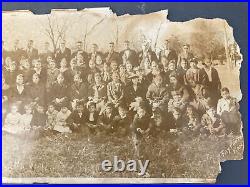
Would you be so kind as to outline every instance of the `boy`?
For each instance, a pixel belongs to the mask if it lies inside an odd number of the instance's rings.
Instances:
[[[223,122],[226,126],[226,133],[228,134],[232,132],[234,134],[240,134],[241,128],[240,116],[239,109],[239,105],[236,99],[231,96],[230,97],[230,92],[228,88],[225,87],[221,89],[221,93],[222,97],[223,98],[219,99],[217,106],[217,114],[222,117],[221,118]]]
[[[84,110],[84,106],[82,102],[77,102],[76,105],[76,109],[72,112],[67,120],[68,125],[69,123],[70,129],[73,131],[71,132],[82,133],[86,132],[85,123],[86,115],[85,117]]]
[[[119,75],[118,72],[113,72],[112,76],[112,80],[109,84],[108,82],[107,88],[107,92],[108,100],[112,103],[114,104],[115,108],[116,108],[123,99],[124,95],[124,89],[123,85],[120,81],[119,79]]]

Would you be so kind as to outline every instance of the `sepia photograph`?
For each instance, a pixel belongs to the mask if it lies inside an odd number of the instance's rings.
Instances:
[[[209,19],[198,17],[189,21],[173,22],[167,19],[172,10],[161,10],[146,14],[128,15],[117,15],[109,7],[78,9],[55,9],[47,14],[35,14],[28,10],[2,11],[2,164],[2,183],[210,183],[214,183],[221,170],[220,163],[229,160],[243,160],[244,142],[241,115],[239,111],[242,95],[240,87],[240,70],[243,60],[240,48],[234,37],[234,28],[224,19],[219,18]]]

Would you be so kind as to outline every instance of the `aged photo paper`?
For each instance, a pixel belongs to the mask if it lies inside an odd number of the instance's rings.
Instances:
[[[50,14],[36,15],[27,10],[2,12],[2,147],[2,175],[3,183],[179,183],[215,183],[216,178],[221,171],[220,162],[243,159],[243,140],[241,116],[239,112],[239,102],[242,97],[240,86],[240,70],[243,57],[233,35],[233,29],[226,20],[198,18],[183,22],[172,22],[167,19],[169,11],[165,10],[143,15],[124,15],[118,16],[108,8],[95,8],[80,10],[52,10]]]

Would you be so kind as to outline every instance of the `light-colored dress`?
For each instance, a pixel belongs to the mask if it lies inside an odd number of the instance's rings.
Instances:
[[[72,132],[68,126],[67,125],[66,121],[70,115],[71,113],[71,111],[69,110],[65,113],[64,113],[60,111],[58,113],[56,119],[56,125],[54,126],[54,130],[62,133],[70,133]]]
[[[4,125],[2,129],[3,131],[13,134],[18,134],[23,130],[21,126],[21,122],[22,116],[20,113],[14,113],[16,114],[10,113],[8,114],[7,114]]]

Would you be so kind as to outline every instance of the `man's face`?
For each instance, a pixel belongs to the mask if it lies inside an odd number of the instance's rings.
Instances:
[[[60,45],[61,48],[65,48],[65,42],[61,42]]]
[[[124,47],[125,49],[129,49],[129,43],[124,43]]]
[[[136,84],[137,85],[139,81],[140,80],[136,77],[132,79],[133,84]]]
[[[109,44],[109,51],[113,51],[114,49],[114,44]]]
[[[188,52],[189,51],[189,47],[185,45],[184,47],[183,45],[183,48],[184,52]]]
[[[79,112],[83,112],[83,105],[78,105],[76,108],[77,111]]]
[[[47,62],[51,62],[53,60],[51,56],[48,56],[47,58]]]
[[[28,44],[28,48],[31,48],[33,46],[33,42],[31,41],[29,41]]]
[[[212,63],[211,60],[207,59],[205,60],[205,64],[207,67],[211,67]]]

